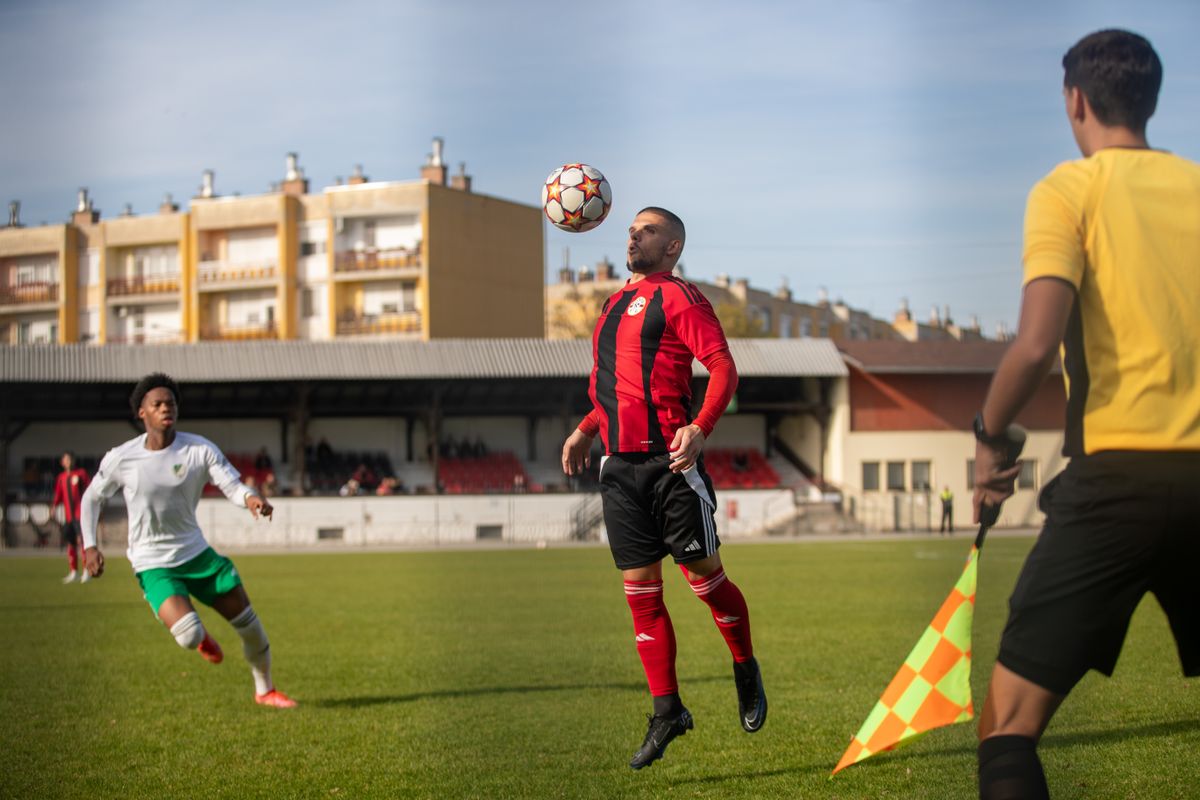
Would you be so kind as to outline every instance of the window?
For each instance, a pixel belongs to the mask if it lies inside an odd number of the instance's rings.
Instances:
[[[880,487],[879,478],[879,462],[862,462],[862,487],[863,491],[878,491]]]
[[[1017,482],[1017,489],[1037,489],[1037,460],[1025,460],[1021,462],[1021,467]]]
[[[829,334],[829,325],[828,321],[822,320],[819,326],[819,338],[828,338]]]
[[[314,302],[314,292],[312,288],[302,288],[300,297],[301,311],[302,318],[310,318],[315,315]]]
[[[32,342],[32,327],[30,322],[19,322],[17,328],[17,344],[28,344]]]
[[[326,241],[310,242],[305,241],[300,243],[300,256],[309,256],[324,253],[326,252]]]
[[[805,317],[800,320],[800,337],[810,337],[812,333],[812,319]]]
[[[929,491],[931,488],[931,462],[927,461],[913,461],[911,465],[912,477],[912,487],[914,491]]]
[[[887,489],[890,491],[902,491],[906,489],[905,476],[905,462],[887,462]]]
[[[975,486],[975,459],[967,459],[967,488],[970,490],[974,490]]]

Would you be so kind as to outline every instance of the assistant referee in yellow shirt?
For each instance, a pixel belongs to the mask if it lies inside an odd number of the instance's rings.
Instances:
[[[980,722],[979,777],[982,800],[1025,800],[1050,796],[1035,746],[1060,703],[1089,668],[1111,675],[1134,610],[1147,591],[1154,593],[1169,620],[1185,675],[1200,675],[1200,583],[1193,574],[1200,561],[1200,527],[1195,498],[1200,497],[1200,164],[1148,146],[1145,127],[1156,106],[1163,66],[1148,40],[1127,31],[1105,30],[1082,38],[1063,58],[1067,119],[1084,159],[1060,165],[1033,188],[1028,200],[1025,223],[1023,300],[1017,337],[999,366],[975,426],[977,436],[975,514],[983,503],[998,505],[1011,495],[1019,467],[1003,468],[1003,433],[1040,383],[1061,349],[1068,394],[1064,454],[1071,458],[1067,468],[1044,488],[1039,501],[1047,521],[1010,597],[1010,612]]]

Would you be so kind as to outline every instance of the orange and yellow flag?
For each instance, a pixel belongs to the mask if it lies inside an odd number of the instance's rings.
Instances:
[[[973,615],[976,590],[978,548],[973,546],[961,576],[935,617],[906,659],[857,733],[832,774],[878,753],[894,749],[935,728],[968,720],[973,717],[970,683],[971,646]]]

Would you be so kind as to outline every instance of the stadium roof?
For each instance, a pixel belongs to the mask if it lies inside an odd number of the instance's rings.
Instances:
[[[879,374],[990,374],[995,371],[1010,343],[993,341],[931,341],[915,342],[882,341],[845,341],[838,345],[850,365],[867,373]],[[1061,369],[1056,362],[1053,373]]]
[[[584,340],[504,339],[431,341],[345,341],[341,342],[277,341],[220,342],[176,345],[80,345],[0,347],[0,383],[58,383],[62,384],[131,383],[150,372],[165,371],[181,382],[230,383],[281,380],[345,381],[350,380],[533,378],[587,378],[592,366],[591,342]],[[741,377],[834,377],[847,375],[847,368],[832,341],[821,339],[773,340],[765,339],[734,339],[730,344]],[[707,374],[698,363],[696,375]]]

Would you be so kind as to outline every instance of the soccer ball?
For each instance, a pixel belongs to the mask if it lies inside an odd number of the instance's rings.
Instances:
[[[612,200],[611,185],[600,171],[586,164],[577,163],[565,165],[556,169],[548,176],[542,189],[541,199],[545,215],[557,228],[569,232],[584,232],[597,227],[605,218],[611,208]]]

